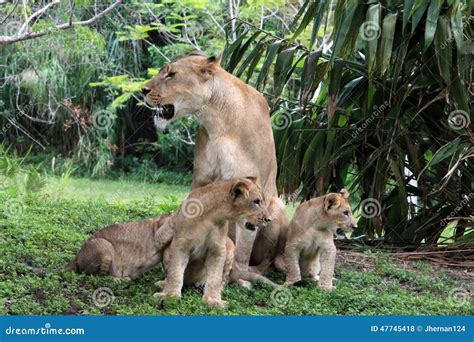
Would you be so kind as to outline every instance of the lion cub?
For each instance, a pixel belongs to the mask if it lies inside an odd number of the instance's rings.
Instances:
[[[221,292],[223,284],[223,274],[227,256],[227,248],[233,248],[229,246],[228,231],[228,221],[247,223],[246,226],[250,227],[263,225],[269,221],[263,192],[253,179],[239,178],[234,180],[217,182],[192,190],[188,197],[163,227],[163,231],[172,230],[174,234],[169,250],[169,256],[164,259],[166,278],[164,282],[158,282],[157,285],[163,288],[162,293],[155,293],[155,298],[162,298],[171,296],[180,297],[185,276],[195,275],[187,281],[196,282],[200,277],[205,285],[203,297],[204,301],[211,305],[225,308],[226,304],[221,298]]]
[[[74,260],[70,262],[68,266],[76,271],[89,274],[110,275],[116,280],[129,280],[137,278],[145,271],[152,267],[160,261],[163,247],[167,242],[155,241],[157,233],[162,225],[167,220],[169,215],[164,215],[157,217],[137,222],[116,224],[107,227],[93,234],[83,245]],[[162,239],[170,239],[170,236],[163,236]]]
[[[332,280],[334,271],[336,252],[334,236],[339,228],[346,232],[358,227],[352,215],[352,210],[348,201],[349,193],[343,188],[339,193],[332,193],[303,202],[297,209],[288,227],[283,255],[279,255],[275,262],[276,268],[286,273],[286,285],[292,285],[301,280],[301,275],[308,276],[319,283],[319,287],[325,289],[333,289]]]

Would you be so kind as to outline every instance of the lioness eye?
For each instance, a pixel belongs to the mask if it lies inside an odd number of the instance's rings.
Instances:
[[[348,216],[349,215],[349,211],[347,210],[346,210],[342,213],[344,213],[344,215]]]
[[[261,203],[262,202],[258,199],[254,200],[254,202],[256,205],[260,205]]]
[[[170,79],[171,78],[177,73],[175,72],[169,72],[166,76],[166,78]]]

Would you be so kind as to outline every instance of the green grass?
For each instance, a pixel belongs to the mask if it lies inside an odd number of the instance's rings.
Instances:
[[[84,200],[97,199],[102,198],[108,201],[123,201],[127,202],[133,200],[142,199],[146,197],[152,197],[156,199],[162,199],[169,194],[180,200],[185,199],[189,190],[189,185],[173,185],[161,183],[154,184],[136,181],[124,180],[111,180],[105,179],[97,180],[93,180],[86,178],[70,178],[65,180],[55,177],[49,177],[46,192],[53,196],[59,196],[67,199]]]
[[[137,220],[173,210],[186,194],[187,187],[127,182],[91,181],[84,179],[71,179],[68,185],[63,187],[63,192],[58,192],[55,181],[50,182],[44,194],[21,197],[9,197],[5,194],[0,195],[1,206],[0,211],[0,314],[25,315],[70,314],[153,315],[195,315],[222,314],[218,310],[207,307],[201,300],[201,296],[196,289],[184,289],[182,300],[157,303],[152,296],[156,290],[153,284],[156,280],[164,278],[159,266],[143,275],[139,280],[126,283],[114,283],[111,278],[76,274],[65,267],[87,237],[95,231],[111,223]],[[397,314],[443,315],[474,314],[473,303],[461,301],[467,281],[423,262],[411,263],[404,267],[389,255],[381,253],[369,253],[361,254],[365,263],[354,263],[350,254],[341,252],[336,268],[336,290],[327,293],[314,286],[286,289],[274,294],[272,288],[258,284],[253,291],[230,285],[224,290],[223,297],[229,304],[229,309],[223,314],[234,315],[368,315]],[[110,289],[114,296],[113,302],[103,308],[95,305],[93,299],[94,291],[104,287]],[[274,273],[269,276],[277,282],[283,283],[283,275]],[[7,208],[20,208],[14,213]]]

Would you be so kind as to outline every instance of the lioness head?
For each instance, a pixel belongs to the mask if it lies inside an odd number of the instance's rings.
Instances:
[[[325,195],[323,203],[324,208],[324,212],[327,216],[329,222],[333,223],[332,228],[335,234],[340,228],[343,232],[343,233],[352,231],[353,229],[357,228],[357,224],[352,214],[351,204],[348,201],[349,194],[346,189],[342,189],[339,193],[330,193]]]
[[[232,212],[234,213],[236,221],[240,222],[249,230],[254,230],[259,226],[265,226],[267,222],[271,221],[262,190],[256,183],[255,178],[238,178],[233,184],[230,193],[232,204]]]
[[[211,91],[208,85],[214,74],[220,67],[220,58],[212,57],[208,57],[199,52],[193,52],[170,63],[164,66],[156,76],[150,81],[144,85],[143,91],[146,95],[146,102],[152,106],[157,110],[157,117],[154,122],[160,121],[158,125],[163,127],[168,123],[181,117],[188,114],[197,114],[202,107],[211,99]]]

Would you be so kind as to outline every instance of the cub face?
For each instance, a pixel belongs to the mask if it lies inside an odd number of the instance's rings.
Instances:
[[[215,71],[219,68],[220,59],[213,57],[207,57],[199,53],[191,53],[164,66],[154,78],[143,86],[142,90],[145,95],[146,102],[154,107],[157,111],[157,118],[164,127],[168,123],[188,114],[193,114],[200,110],[204,104],[210,100],[210,91],[206,84],[212,77]]]
[[[259,226],[264,226],[271,220],[264,197],[264,195],[260,187],[256,184],[256,180],[253,178],[243,178],[235,181],[231,189],[230,195],[232,199],[232,212],[234,213],[236,221],[239,221],[243,223],[246,229],[254,231]]]
[[[342,229],[344,233],[345,232],[349,232],[358,227],[353,215],[351,206],[348,200],[349,194],[346,189],[342,189],[339,193],[330,193],[325,195],[323,203],[324,208],[323,209],[327,220],[331,223],[330,227],[336,234],[336,230]]]

